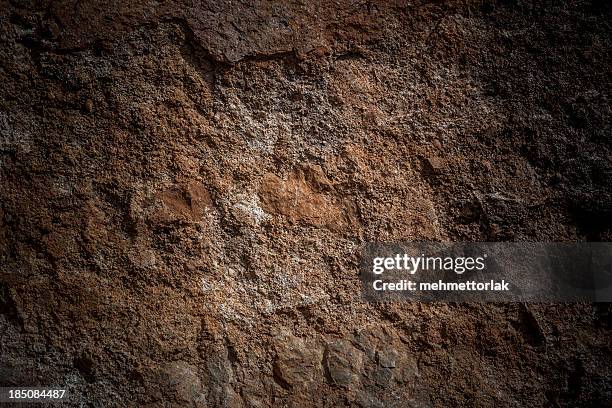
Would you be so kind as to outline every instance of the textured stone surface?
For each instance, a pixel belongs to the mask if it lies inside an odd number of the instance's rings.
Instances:
[[[351,388],[355,388],[359,386],[360,378],[363,373],[364,360],[362,352],[354,347],[350,342],[343,340],[330,342],[327,347],[327,352],[325,362],[332,383]]]
[[[404,240],[529,241],[608,240],[612,239],[610,68],[611,8],[605,1],[239,1],[0,1],[0,385],[68,385],[76,391],[70,406],[293,406],[434,407],[459,406],[612,406],[610,307],[605,305],[431,304],[369,304],[362,299],[357,270],[364,242]]]
[[[169,364],[164,368],[161,374],[160,385],[160,391],[168,395],[168,399],[176,401],[177,406],[207,407],[204,391],[197,373],[197,368],[183,361],[177,361]]]

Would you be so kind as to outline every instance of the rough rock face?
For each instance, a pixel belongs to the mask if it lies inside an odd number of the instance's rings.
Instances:
[[[604,240],[612,239],[611,8],[606,1],[256,1],[0,1],[0,385],[69,385],[74,406],[198,406],[221,407],[316,406],[406,407],[453,406],[612,406],[610,309],[608,305],[434,304],[365,303],[357,273],[361,248],[366,241],[424,240],[529,241]]]

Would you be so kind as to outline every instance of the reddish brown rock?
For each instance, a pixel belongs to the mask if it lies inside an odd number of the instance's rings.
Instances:
[[[261,183],[259,194],[263,209],[270,214],[282,215],[292,222],[302,222],[320,227],[324,227],[334,230],[344,230],[352,228],[355,222],[355,217],[349,204],[333,194],[325,193],[319,191],[330,187],[330,183],[321,172],[320,168],[309,167],[305,170],[299,169],[289,174],[285,180],[271,173],[265,175]]]
[[[156,199],[160,201],[161,206],[158,213],[155,218],[161,221],[170,221],[179,219],[190,221],[200,221],[204,215],[206,211],[212,209],[212,200],[209,193],[201,182],[195,181],[191,181],[171,187],[157,194]]]
[[[274,365],[274,372],[281,386],[291,389],[306,390],[314,390],[323,377],[323,370],[321,364],[323,357],[323,349],[313,341],[306,341],[286,333],[275,338],[275,343],[276,359]]]

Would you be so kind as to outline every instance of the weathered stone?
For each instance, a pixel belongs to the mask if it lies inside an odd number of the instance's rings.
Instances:
[[[431,171],[440,171],[444,169],[446,165],[446,160],[440,157],[434,156],[427,158],[427,163]]]
[[[207,355],[205,378],[205,386],[208,391],[208,403],[214,406],[220,406],[229,408],[240,407],[244,405],[240,395],[234,390],[235,380],[235,375],[233,367],[229,357],[229,351],[227,347],[221,347]]]
[[[197,373],[197,368],[183,361],[177,361],[167,365],[162,371],[161,376],[161,382],[162,392],[180,403],[188,404],[194,407],[206,407],[206,397],[199,377]]]
[[[366,408],[384,408],[385,406],[381,400],[374,396],[370,394],[364,392],[360,392],[356,398],[356,402],[359,407]]]
[[[179,407],[201,404],[200,393],[210,408],[237,406],[322,407],[363,405],[405,408],[429,394],[438,406],[504,406],[587,405],[612,399],[612,389],[603,385],[610,376],[609,332],[593,317],[592,304],[541,305],[549,332],[546,354],[526,344],[516,306],[363,302],[359,270],[361,248],[365,242],[517,240],[538,241],[612,240],[610,164],[610,2],[600,0],[440,1],[120,0],[0,0],[0,219],[0,323],[1,377],[7,385],[71,384],[78,391],[67,405]],[[580,367],[558,366],[567,357],[579,356]],[[96,350],[93,360],[76,358],[81,350]],[[290,328],[291,336],[274,337],[279,327]],[[177,359],[188,365],[184,370],[168,365]],[[465,350],[461,361],[450,357],[457,349]]]
[[[330,378],[334,384],[350,387],[358,384],[363,371],[364,357],[363,352],[357,349],[349,342],[345,340],[339,340],[328,343],[326,351],[325,358],[326,368]]]
[[[321,363],[323,356],[323,352],[322,348],[312,341],[306,341],[288,334],[284,334],[277,338],[275,342],[275,348],[277,357],[274,366],[274,372],[283,387],[306,389],[310,387],[311,384],[322,380],[322,370]]]
[[[188,182],[170,187],[157,194],[156,198],[158,201],[158,209],[150,219],[160,223],[176,221],[200,221],[207,210],[212,208],[212,200],[209,193],[201,182],[193,180]]]
[[[378,362],[382,367],[387,368],[395,368],[397,363],[398,353],[395,349],[384,349],[378,351],[377,354]]]
[[[289,174],[285,180],[271,173],[264,175],[259,192],[263,208],[267,213],[282,215],[293,222],[302,222],[335,230],[341,230],[349,228],[356,222],[352,208],[337,197],[319,192],[325,186],[329,186],[329,182],[324,177],[316,168],[308,167],[306,171],[299,169]]]
[[[371,377],[375,384],[381,387],[385,388],[390,386],[395,377],[395,370],[391,368],[381,367],[376,367],[370,372]]]

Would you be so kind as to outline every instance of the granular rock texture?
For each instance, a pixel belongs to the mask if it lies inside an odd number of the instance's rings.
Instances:
[[[190,406],[194,407],[343,406],[378,407],[513,407],[612,406],[612,324],[609,305],[368,303],[362,299],[358,268],[361,248],[368,241],[608,241],[612,239],[611,42],[612,7],[605,1],[402,1],[150,1],[0,0],[0,386],[61,385],[73,390],[69,406]]]

